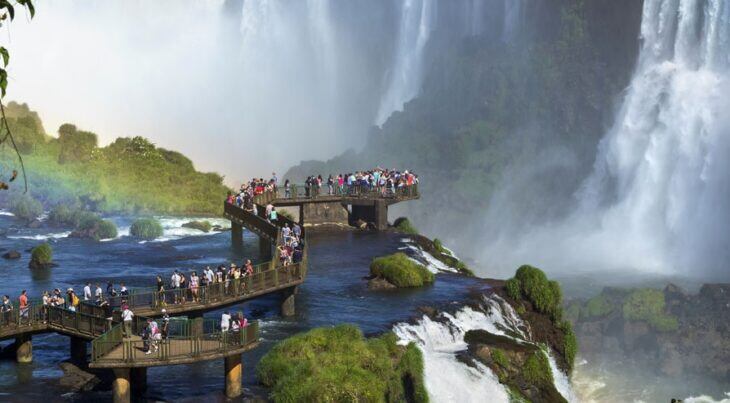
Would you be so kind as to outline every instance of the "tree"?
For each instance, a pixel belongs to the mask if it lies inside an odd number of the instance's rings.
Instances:
[[[98,140],[97,135],[91,132],[81,131],[77,130],[75,126],[71,124],[63,124],[59,129],[59,143],[60,147],[58,161],[61,165],[68,162],[81,162],[90,161],[93,151],[97,146]]]

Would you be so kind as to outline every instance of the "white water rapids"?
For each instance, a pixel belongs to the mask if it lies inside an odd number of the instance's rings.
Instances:
[[[497,296],[485,296],[478,311],[468,307],[463,307],[453,314],[447,313],[438,313],[437,321],[425,315],[414,324],[399,323],[392,329],[402,343],[414,342],[421,349],[424,359],[424,371],[426,388],[432,401],[437,402],[510,402],[510,394],[488,367],[477,363],[475,368],[457,360],[457,354],[468,347],[463,338],[468,330],[481,329],[491,333],[511,337],[508,333],[519,335],[517,340],[529,342],[529,337],[521,329],[522,322],[509,304]],[[553,360],[550,356],[551,366],[556,383],[556,389],[570,401],[574,401],[568,378],[557,369]]]

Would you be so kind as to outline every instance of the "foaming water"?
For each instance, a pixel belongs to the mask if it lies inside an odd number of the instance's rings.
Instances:
[[[561,222],[527,230],[528,234],[504,237],[489,247],[485,255],[497,262],[511,266],[528,261],[554,268],[629,268],[658,273],[713,273],[727,278],[726,264],[730,257],[730,233],[726,224],[730,219],[730,214],[725,207],[730,194],[730,99],[730,2],[726,0],[645,0],[641,28],[642,43],[638,65],[613,126],[600,143],[594,168],[578,193],[574,213]],[[493,211],[490,217],[499,223],[499,211]]]
[[[435,401],[484,402],[485,396],[489,396],[489,401],[500,402],[510,402],[510,394],[490,369],[477,361],[472,367],[459,360],[457,355],[468,348],[463,338],[468,330],[482,329],[494,334],[502,335],[523,343],[530,343],[528,335],[522,330],[525,326],[508,303],[497,296],[485,296],[478,311],[470,307],[462,307],[453,314],[441,312],[435,319],[425,315],[414,323],[399,323],[392,328],[402,344],[413,342],[423,351],[425,382],[430,397]],[[577,401],[573,393],[568,377],[558,369],[550,353],[549,359],[555,380],[556,389],[569,401]]]

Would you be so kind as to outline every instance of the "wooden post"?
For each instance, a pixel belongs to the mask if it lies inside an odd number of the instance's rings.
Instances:
[[[86,340],[79,337],[75,337],[71,336],[70,339],[70,344],[71,362],[78,364],[84,364],[87,360],[87,344]]]
[[[259,240],[259,247],[260,259],[264,261],[269,261],[272,257],[272,243],[266,238],[260,235]]]
[[[239,247],[242,245],[243,241],[243,234],[242,227],[241,225],[237,223],[232,221],[231,223],[231,227],[232,245],[235,247]]]
[[[31,363],[33,359],[32,339],[30,335],[23,334],[16,337],[16,358],[18,363]]]
[[[295,286],[286,289],[282,291],[283,296],[283,300],[281,304],[281,315],[285,317],[295,316],[295,296],[297,291],[297,287]]]
[[[242,391],[241,385],[242,379],[242,362],[240,354],[236,354],[224,358],[225,374],[225,393],[227,398],[235,398],[241,395]]]
[[[115,368],[114,371],[115,378],[112,384],[113,402],[116,403],[130,403],[131,399],[130,386],[130,368]]]
[[[387,229],[388,225],[388,207],[385,200],[376,200],[374,207],[374,221],[376,229],[380,231]]]

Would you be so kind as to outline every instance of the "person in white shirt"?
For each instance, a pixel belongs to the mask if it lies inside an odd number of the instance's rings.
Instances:
[[[123,328],[123,336],[130,339],[132,331],[132,321],[135,314],[130,310],[128,306],[125,306],[122,312]]]
[[[91,287],[91,283],[89,282],[88,281],[83,289],[83,295],[84,301],[88,301],[91,300],[92,296]]]
[[[101,304],[103,301],[103,291],[99,283],[97,283],[95,291],[95,299],[97,304]]]
[[[212,269],[208,266],[209,267],[206,267],[205,275],[207,279],[208,283],[208,284],[212,284],[214,281],[214,274]]]
[[[221,331],[225,333],[226,332],[228,332],[230,325],[231,316],[228,311],[226,311],[222,314],[221,319]]]

